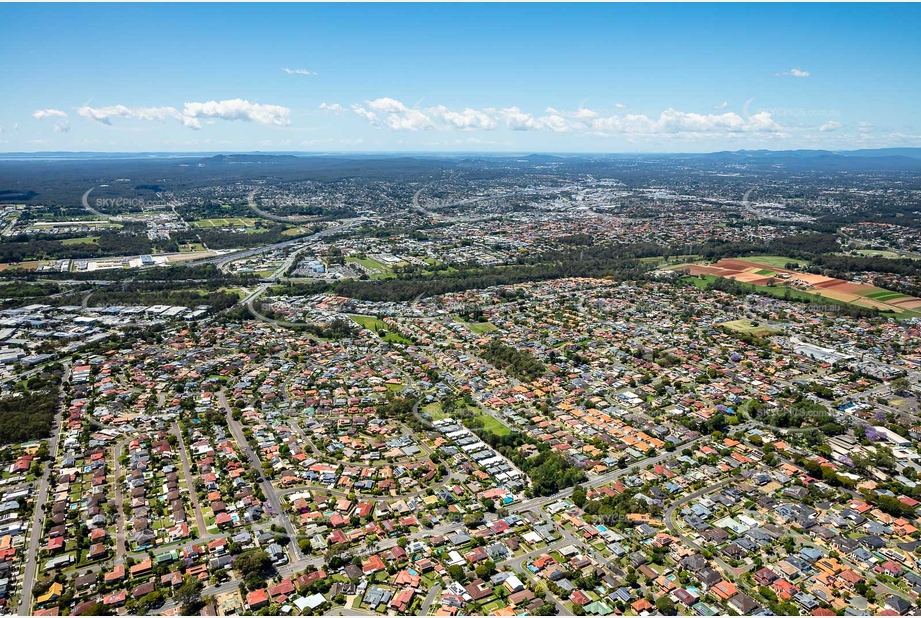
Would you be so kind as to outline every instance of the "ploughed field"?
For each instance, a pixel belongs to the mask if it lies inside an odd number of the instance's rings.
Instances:
[[[766,286],[773,280],[774,285],[788,287],[829,299],[865,307],[875,307],[881,311],[900,313],[907,311],[921,311],[921,299],[869,285],[818,275],[800,272],[758,262],[757,257],[744,260],[725,258],[711,265],[687,265],[680,267],[688,269],[690,275],[710,275],[733,279],[737,281],[758,286]]]

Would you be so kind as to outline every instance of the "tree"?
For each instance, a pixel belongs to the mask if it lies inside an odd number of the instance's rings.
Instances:
[[[180,605],[182,614],[187,615],[195,615],[202,604],[201,592],[203,588],[202,582],[197,578],[189,576],[184,579],[183,584],[177,589],[174,595],[175,601]]]
[[[587,498],[585,489],[580,485],[576,484],[573,489],[572,498],[573,503],[578,507],[582,508],[585,503]]]
[[[661,615],[672,616],[677,615],[676,607],[671,599],[668,595],[662,594],[655,602],[656,608]]]
[[[458,582],[463,583],[466,579],[466,575],[464,570],[461,566],[457,565],[452,565],[447,568],[448,573],[452,579]]]
[[[261,550],[256,550],[239,555],[234,562],[234,566],[245,578],[250,575],[257,575],[264,576],[270,574],[273,567],[271,559],[265,551]]]
[[[164,594],[158,590],[152,592],[145,595],[139,599],[139,605],[144,608],[149,610],[161,606],[165,600]]]

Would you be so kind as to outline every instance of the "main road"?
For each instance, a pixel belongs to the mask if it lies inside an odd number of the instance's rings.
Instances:
[[[62,422],[63,400],[63,385],[59,395],[59,406],[53,422],[51,436],[49,442],[49,462],[44,462],[42,475],[38,483],[38,490],[34,503],[28,548],[26,552],[25,561],[20,598],[17,610],[17,615],[26,615],[30,614],[32,590],[38,565],[38,556],[42,534],[44,515],[44,507],[47,501],[49,489],[51,481],[50,477],[54,472],[54,467],[48,463],[55,462],[58,448]],[[70,361],[63,361],[64,371],[62,378],[62,384],[66,383],[69,379],[71,371]]]
[[[264,495],[272,510],[271,515],[273,519],[280,519],[291,541],[290,545],[292,554],[296,562],[300,562],[304,557],[297,542],[299,535],[290,520],[285,513],[278,495],[274,487],[268,478],[263,475],[261,461],[252,449],[242,430],[240,423],[233,418],[232,411],[227,401],[225,391],[222,389],[217,392],[218,403],[225,410],[230,430],[238,445],[262,480],[260,484]]]

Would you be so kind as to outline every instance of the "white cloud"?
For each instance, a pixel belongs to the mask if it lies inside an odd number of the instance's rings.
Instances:
[[[763,111],[745,118],[735,113],[703,114],[667,109],[656,118],[641,114],[609,114],[582,107],[574,111],[563,111],[550,107],[546,108],[543,115],[537,116],[518,107],[453,110],[442,105],[421,109],[410,108],[400,101],[388,96],[351,105],[351,110],[377,128],[384,126],[396,131],[415,131],[433,129],[463,131],[505,129],[513,131],[548,131],[557,133],[578,132],[602,135],[654,135],[695,137],[700,134],[720,134],[727,135],[751,133],[780,134],[782,128],[773,118],[771,112]]]
[[[324,102],[319,105],[319,109],[325,111],[334,115],[338,115],[342,114],[345,110],[341,105],[336,103],[332,104],[328,104]]]
[[[658,119],[654,120],[645,115],[635,114],[598,118],[591,122],[591,129],[604,133],[661,134],[735,133],[750,132],[768,132],[777,131],[782,128],[772,119],[770,112],[760,112],[744,119],[736,113],[713,114],[702,114],[682,112],[671,108],[662,112]]]
[[[723,102],[723,103],[715,105],[713,109],[716,110],[723,110],[727,108],[728,108],[728,102]]]
[[[317,73],[301,68],[297,69],[293,69],[285,67],[286,68],[281,69],[286,73],[290,75],[317,75]]]
[[[517,131],[535,130],[541,128],[535,117],[528,113],[522,112],[517,106],[508,108],[496,110],[487,110],[496,114],[506,126],[510,130]]]
[[[388,97],[383,97],[373,100],[366,101],[367,105],[377,112],[386,113],[402,113],[408,109],[402,102]]]
[[[488,130],[496,129],[497,124],[495,119],[485,112],[467,108],[459,112],[453,111],[444,106],[437,106],[426,110],[432,117],[444,123],[451,128],[462,130],[473,130],[477,129]]]
[[[775,76],[790,76],[800,78],[810,77],[810,72],[802,70],[798,68],[794,68],[790,70],[783,72],[775,73]]]
[[[868,133],[872,132],[876,130],[876,126],[871,123],[867,122],[858,122],[858,131],[862,133]]]
[[[185,103],[182,113],[182,122],[187,126],[195,129],[200,128],[200,119],[219,119],[231,121],[249,121],[264,125],[285,126],[290,125],[290,109],[282,106],[253,103],[238,98],[233,100]]]
[[[53,132],[65,133],[70,131],[70,125],[67,112],[56,109],[41,109],[33,112],[32,117],[37,120],[52,119],[58,119],[53,125]]]
[[[33,112],[32,117],[38,120],[42,120],[48,118],[67,118],[67,113],[57,109],[41,109]]]
[[[832,120],[825,123],[820,126],[819,130],[823,132],[827,132],[834,131],[842,127],[841,123]]]
[[[130,108],[123,105],[115,105],[97,108],[85,106],[78,109],[77,113],[81,116],[111,126],[111,118],[120,117],[145,121],[163,121],[169,118],[182,119],[181,113],[173,107],[136,107]]]
[[[626,107],[627,106],[621,103],[616,103],[615,106],[616,109],[625,109]]]
[[[129,107],[118,105],[96,108],[85,106],[78,109],[78,115],[110,126],[112,118],[119,117],[144,121],[163,121],[175,118],[191,129],[200,129],[203,119],[207,124],[211,120],[219,119],[233,121],[250,121],[267,125],[286,126],[290,124],[290,109],[281,106],[253,103],[240,99],[222,101],[196,102],[187,102],[181,112],[174,107]]]
[[[407,107],[401,102],[388,97],[365,101],[366,105],[374,111],[369,111],[360,106],[353,106],[353,110],[373,124],[378,124],[382,120],[377,114],[383,115],[383,123],[393,130],[406,131],[416,131],[436,128],[434,121],[421,111]]]
[[[373,126],[376,128],[379,128],[379,122],[378,118],[376,114],[356,104],[352,104],[352,111],[369,122]]]

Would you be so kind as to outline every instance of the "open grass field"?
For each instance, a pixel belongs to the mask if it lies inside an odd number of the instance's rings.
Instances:
[[[892,251],[884,250],[876,250],[862,249],[855,251],[859,254],[864,256],[875,257],[891,258],[895,259],[901,256],[897,253]]]
[[[440,420],[448,417],[443,411],[440,402],[433,402],[426,405],[422,408],[422,412],[427,415],[433,420]]]
[[[879,291],[875,291],[862,295],[868,298],[879,301],[884,302],[898,298],[906,297],[906,295],[889,290],[884,290],[880,289]]]
[[[188,253],[193,252],[204,251],[204,246],[200,243],[190,243],[179,245],[179,249],[180,253]]]
[[[363,327],[377,333],[383,329],[387,333],[381,338],[385,341],[410,345],[413,342],[394,331],[379,319],[371,316],[367,316],[351,315],[351,319]]]
[[[196,220],[191,222],[193,226],[202,228],[209,227],[215,227],[219,228],[228,227],[255,227],[257,219],[251,218],[229,217],[227,218],[217,218]]]
[[[306,234],[308,231],[307,229],[299,227],[289,228],[281,232],[282,236],[294,237]]]
[[[772,330],[760,325],[753,324],[751,320],[745,319],[735,320],[721,323],[721,326],[732,331],[739,333],[747,333],[759,337],[763,337],[775,334]]]
[[[97,244],[100,236],[86,236],[82,237],[63,239],[61,242],[62,245],[91,244]]]
[[[346,262],[359,264],[368,269],[368,274],[371,279],[383,279],[392,278],[395,276],[390,267],[374,259],[368,258],[347,257]]]
[[[468,322],[463,320],[458,317],[454,317],[455,321],[465,326],[474,333],[480,335],[498,330],[496,326],[488,322]]]
[[[787,263],[809,264],[808,260],[806,260],[781,256],[747,256],[743,258],[738,258],[748,262],[778,268],[785,268]]]
[[[499,436],[509,435],[512,431],[510,429],[491,415],[484,413],[479,413],[476,417],[483,421],[484,429]]]

